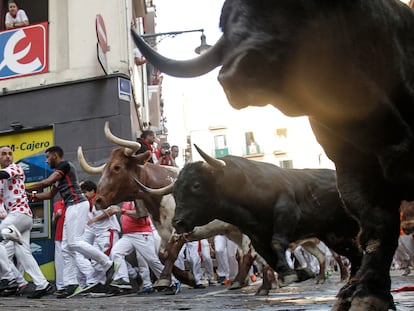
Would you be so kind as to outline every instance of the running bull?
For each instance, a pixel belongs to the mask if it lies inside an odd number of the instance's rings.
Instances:
[[[357,246],[356,239],[359,229],[357,222],[348,214],[343,205],[336,188],[335,172],[331,170],[317,169],[296,170],[292,169],[283,169],[269,163],[257,162],[234,156],[228,156],[218,159],[212,158],[196,147],[206,162],[189,163],[183,168],[174,184],[173,190],[176,206],[173,224],[178,233],[191,232],[194,227],[203,225],[213,219],[218,219],[236,226],[251,239],[253,246],[284,280],[297,280],[298,276],[288,265],[286,261],[285,252],[291,242],[312,237],[317,237],[338,253],[347,257],[351,262],[351,278],[354,276],[361,263],[362,254]]]
[[[239,229],[230,224],[215,220],[204,226],[198,228],[191,233],[184,236],[173,236],[172,220],[174,215],[175,202],[171,194],[167,195],[149,195],[139,190],[135,181],[139,181],[149,187],[158,188],[171,184],[176,178],[178,174],[178,169],[172,167],[156,165],[145,162],[151,156],[151,152],[135,155],[140,146],[138,142],[121,139],[112,134],[109,128],[109,123],[106,121],[104,129],[106,137],[112,142],[120,146],[112,151],[111,155],[106,164],[99,167],[92,167],[86,162],[81,147],[78,148],[78,159],[81,166],[85,171],[91,174],[102,174],[100,179],[94,204],[101,210],[124,201],[142,200],[150,213],[161,239],[160,254],[165,266],[157,283],[158,288],[169,286],[173,269],[176,276],[188,284],[195,285],[193,278],[173,265],[182,246],[187,241],[193,241],[211,237],[220,234],[225,235],[238,245],[240,254],[239,272],[231,287],[235,289],[244,286],[249,268],[255,259],[263,266],[264,272],[263,284],[258,290],[258,295],[266,295],[271,288],[278,287],[274,272],[252,247],[249,238],[241,233]],[[140,215],[145,215],[145,209],[139,211]],[[136,205],[142,207],[141,203]]]
[[[389,270],[399,237],[399,207],[402,200],[414,200],[414,109],[414,15],[411,9],[399,0],[363,0],[341,1],[303,0],[290,1],[278,0],[226,0],[223,7],[220,22],[223,35],[216,45],[197,59],[181,62],[163,58],[149,48],[137,34],[132,32],[135,42],[147,60],[163,72],[180,77],[191,77],[203,74],[218,66],[222,66],[218,78],[232,106],[239,109],[250,105],[257,106],[271,104],[289,116],[308,115],[317,139],[336,166],[338,187],[342,198],[350,212],[360,223],[359,243],[364,253],[363,263],[355,278],[340,291],[333,310],[380,310],[395,309],[390,290],[391,283]]]

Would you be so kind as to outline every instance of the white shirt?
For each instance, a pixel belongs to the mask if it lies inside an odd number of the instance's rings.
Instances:
[[[30,208],[28,203],[28,199],[26,195],[24,181],[25,183],[25,177],[23,169],[17,164],[13,163],[1,170],[8,172],[7,173],[11,176],[7,179],[0,180],[0,187],[3,187],[2,195],[0,198],[0,205],[4,204],[4,208],[6,209],[7,213],[20,213],[25,214],[31,217],[33,216]]]
[[[20,9],[17,12],[16,16],[14,19],[9,12],[6,13],[5,22],[5,24],[9,24],[25,22],[29,22],[28,18],[24,10]]]

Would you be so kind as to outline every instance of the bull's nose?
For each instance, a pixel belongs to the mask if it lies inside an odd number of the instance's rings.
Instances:
[[[173,221],[173,225],[176,230],[178,234],[186,233],[187,232],[186,228],[185,221],[181,219],[174,219]]]

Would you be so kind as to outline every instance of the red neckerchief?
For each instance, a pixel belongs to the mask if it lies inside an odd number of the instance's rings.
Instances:
[[[89,206],[90,204],[89,211],[92,212],[93,207],[93,203],[96,196],[96,194],[95,194],[88,200],[89,202]]]
[[[141,142],[146,145],[151,152],[153,152],[153,148],[151,144],[145,140],[144,139],[140,139],[140,143]]]

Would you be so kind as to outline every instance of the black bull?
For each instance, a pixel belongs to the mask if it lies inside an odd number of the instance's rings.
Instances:
[[[351,262],[351,279],[360,266],[362,255],[357,246],[356,237],[359,230],[358,224],[345,210],[336,188],[335,172],[331,170],[314,169],[300,170],[288,170],[266,163],[251,161],[238,157],[228,156],[220,159],[225,162],[225,166],[216,167],[202,162],[187,164],[180,173],[174,185],[174,195],[176,202],[176,208],[173,224],[178,233],[191,232],[195,226],[201,226],[216,218],[239,227],[241,231],[249,236],[253,245],[271,267],[277,271],[282,280],[297,279],[296,272],[288,267],[285,257],[285,252],[291,242],[316,236],[338,253],[349,258]]]
[[[227,0],[223,6],[220,23],[224,35],[214,47],[196,59],[188,61],[175,61],[159,57],[133,32],[134,39],[143,54],[155,67],[168,74],[187,77],[200,75],[220,65],[219,80],[232,106],[239,109],[246,106],[272,104],[289,116],[308,115],[316,137],[336,166],[338,186],[342,198],[352,215],[358,219],[361,227],[359,241],[365,255],[362,266],[351,283],[341,291],[334,309],[349,310],[386,310],[393,307],[389,269],[397,244],[399,229],[399,207],[402,199],[413,200],[414,164],[414,14],[410,8],[398,0],[354,0],[350,1],[300,0],[291,1],[279,0]]]

